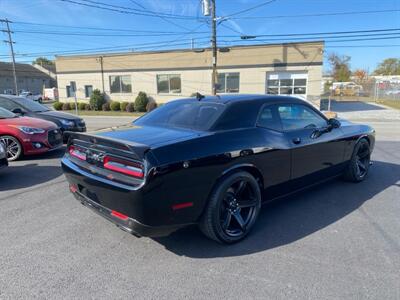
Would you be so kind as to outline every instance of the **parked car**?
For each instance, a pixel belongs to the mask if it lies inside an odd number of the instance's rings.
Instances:
[[[370,156],[374,146],[375,132],[371,127],[327,118],[310,104],[294,97],[258,95],[227,95],[223,96],[180,100],[168,103],[134,121],[132,125],[92,134],[74,134],[69,141],[66,153],[62,160],[62,166],[72,192],[76,199],[128,232],[141,236],[159,236],[168,234],[188,224],[198,224],[205,235],[221,243],[234,243],[244,238],[255,224],[262,203],[269,201],[334,177],[341,176],[350,181],[359,182],[366,178],[370,164]]]
[[[8,163],[6,150],[3,144],[1,142],[0,144],[0,169],[2,169],[8,166]]]
[[[29,155],[38,154],[57,149],[62,146],[62,135],[60,130],[57,125],[51,122],[39,119],[27,117],[20,117],[5,109],[0,108],[0,143],[4,145],[8,161],[12,161],[17,159],[24,155]]]
[[[19,94],[20,97],[23,97],[37,102],[42,103],[43,97],[41,94],[33,94],[33,93],[28,91],[24,91]]]
[[[77,116],[70,114],[62,112],[55,111],[50,109],[46,106],[29,100],[25,98],[7,95],[0,95],[0,106],[13,112],[19,115],[32,117],[47,120],[53,122],[60,127],[63,134],[65,131],[74,132],[86,132],[86,126],[85,121],[81,118]],[[68,134],[65,134],[63,140],[65,143],[68,138]]]

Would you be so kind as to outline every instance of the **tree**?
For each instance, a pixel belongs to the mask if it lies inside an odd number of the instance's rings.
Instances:
[[[368,72],[366,70],[360,69],[356,69],[353,73],[354,78],[356,83],[361,84],[367,81],[368,77]]]
[[[329,57],[328,59],[331,65],[332,71],[332,76],[334,79],[334,81],[343,82],[350,81],[351,72],[350,69],[350,61],[351,57],[343,55],[344,56],[339,56],[338,54],[332,53]]]
[[[386,58],[388,59],[384,59],[378,66],[374,72],[375,75],[400,75],[400,59],[394,58]]]
[[[103,93],[101,93],[99,89],[94,89],[96,90],[93,90],[92,94],[90,97],[90,105],[92,110],[98,111],[102,109],[102,105],[107,102],[106,101]]]
[[[44,57],[39,57],[35,59],[32,63],[33,64],[37,64],[42,66],[45,65],[54,65],[54,62]]]

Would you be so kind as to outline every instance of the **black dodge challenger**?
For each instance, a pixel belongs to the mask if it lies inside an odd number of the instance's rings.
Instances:
[[[159,236],[166,235],[186,225],[197,224],[207,237],[223,243],[234,243],[244,238],[255,224],[262,203],[300,190],[333,177],[341,176],[348,181],[360,182],[367,176],[376,133],[371,127],[327,118],[307,102],[292,97],[257,95],[228,95],[224,96],[192,98],[170,102],[136,120],[130,125],[91,134],[71,133],[66,153],[62,160],[62,167],[75,197],[85,205],[125,230],[138,236]]]

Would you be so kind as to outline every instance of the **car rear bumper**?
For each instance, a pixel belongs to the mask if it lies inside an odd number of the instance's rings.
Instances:
[[[175,212],[161,199],[151,194],[149,195],[141,189],[137,187],[118,183],[112,183],[91,173],[81,169],[68,159],[62,158],[62,165],[63,171],[70,185],[70,189],[74,196],[78,200],[83,204],[124,230],[137,236],[157,237],[161,236],[165,236],[185,226],[190,224],[186,222],[181,222],[173,217],[179,212]],[[114,216],[116,214],[124,217]]]
[[[103,217],[114,224],[121,229],[138,237],[155,237],[166,236],[182,227],[180,226],[157,226],[157,227],[145,225],[134,219],[129,217],[125,217],[121,218],[114,215],[112,210],[101,205],[90,199],[81,193],[77,191],[71,191],[75,198],[82,204]]]

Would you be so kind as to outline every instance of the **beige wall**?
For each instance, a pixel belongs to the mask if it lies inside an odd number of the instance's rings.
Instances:
[[[139,91],[143,91],[160,103],[182,97],[186,97],[195,92],[211,94],[211,54],[209,50],[199,53],[183,50],[179,51],[150,53],[132,53],[120,55],[103,55],[104,82],[105,92],[111,100],[126,101],[133,101]],[[253,93],[264,94],[266,90],[266,73],[271,72],[300,72],[307,73],[308,80],[307,85],[307,94],[309,98],[319,97],[321,90],[323,42],[292,44],[244,47],[231,47],[229,52],[218,54],[218,72],[240,72],[240,93]],[[72,100],[66,98],[66,87],[70,81],[76,81],[78,90],[77,98],[84,101],[84,85],[91,85],[95,88],[102,90],[101,68],[99,56],[73,56],[71,57],[57,57],[56,61],[58,84],[61,101]],[[181,94],[157,94],[156,74],[181,74]],[[132,93],[126,94],[110,94],[109,75],[131,75]]]

